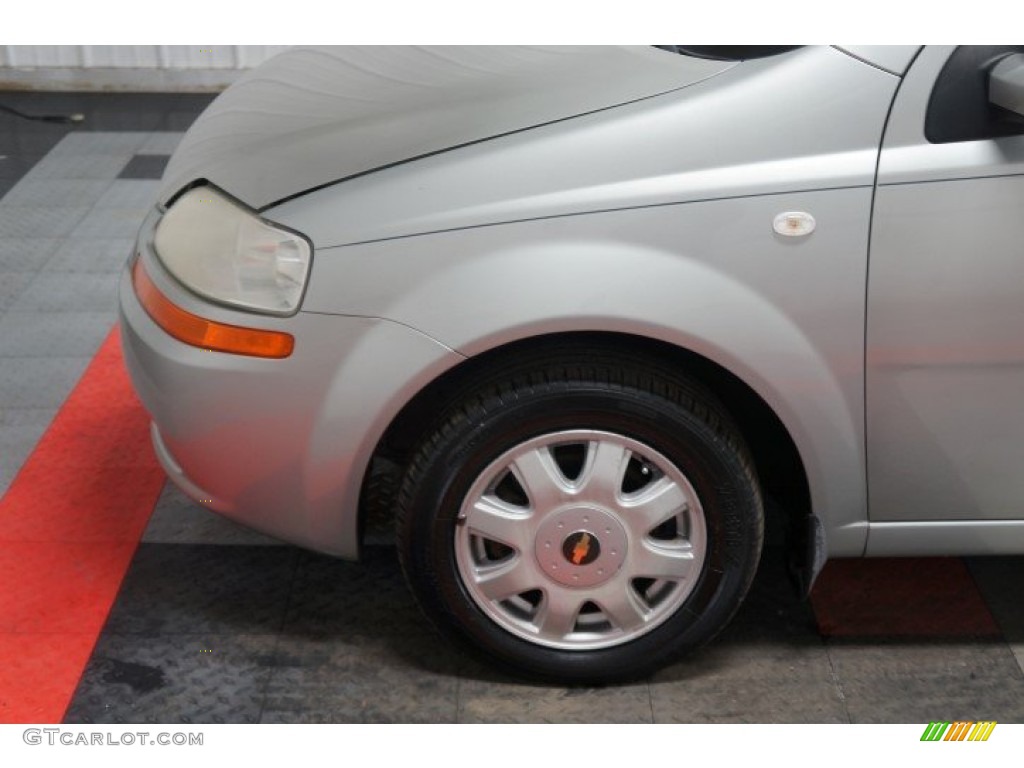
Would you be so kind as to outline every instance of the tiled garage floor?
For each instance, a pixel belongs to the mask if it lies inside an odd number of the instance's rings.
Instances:
[[[849,562],[829,564],[810,602],[796,600],[783,572],[781,551],[769,547],[750,598],[718,642],[647,681],[624,687],[581,689],[535,686],[504,678],[448,647],[427,625],[408,596],[391,547],[370,547],[365,563],[347,563],[287,547],[214,517],[168,485],[161,496],[66,716],[67,722],[920,722],[941,719],[1024,721],[1024,602],[1024,558]],[[0,114],[0,367],[0,492],[6,490],[113,325],[116,282],[141,218],[151,205],[164,161],[207,99],[181,96],[84,96],[0,94],[0,102],[29,111],[86,112],[81,129],[30,123]]]

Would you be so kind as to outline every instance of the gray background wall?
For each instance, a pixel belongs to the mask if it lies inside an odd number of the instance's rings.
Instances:
[[[226,86],[243,70],[259,64],[289,46],[249,45],[205,46],[165,45],[7,45],[0,47],[0,88],[48,90],[134,90],[201,91],[217,90]]]

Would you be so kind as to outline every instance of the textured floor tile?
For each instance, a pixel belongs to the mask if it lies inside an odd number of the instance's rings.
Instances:
[[[460,684],[458,722],[490,723],[652,723],[652,714],[650,690],[647,683],[603,688],[569,688],[532,686],[509,681],[505,682],[488,680],[464,679]]]
[[[90,239],[132,239],[136,236],[144,218],[147,212],[147,207],[131,208],[105,208],[97,207],[88,213],[76,226],[68,236],[71,241]]]
[[[114,155],[128,157],[134,154],[150,137],[150,132],[117,131],[119,132],[76,132],[68,134],[51,150],[51,156],[62,159],[79,156],[100,155]]]
[[[830,667],[830,660],[817,631],[809,602],[800,599],[788,577],[784,549],[769,546],[763,553],[759,569],[746,600],[724,632],[708,646],[656,674],[650,684],[656,722],[846,722],[847,715]]]
[[[457,658],[444,647],[438,647],[434,635],[393,637],[296,637],[285,634],[280,640],[268,686],[262,722],[351,723],[449,723],[455,720],[458,694]]]
[[[190,499],[169,481],[161,494],[142,539],[145,543],[178,544],[240,545],[283,546],[282,542],[239,525],[207,509]]]
[[[161,179],[170,155],[141,154],[133,156],[118,176],[119,179]]]
[[[109,312],[112,318],[116,316],[118,275],[102,273],[58,274],[43,272],[38,274],[10,309],[14,311],[75,312]]]
[[[999,630],[962,560],[958,558],[907,558],[897,559],[836,560],[826,564],[812,592],[812,599],[821,634],[831,637],[887,637],[902,636],[928,638],[975,636],[982,637],[999,637]]]
[[[177,147],[184,135],[184,132],[153,132],[149,137],[137,151],[137,154],[148,155],[171,155]]]
[[[419,610],[407,588],[394,549],[366,547],[361,562],[353,563],[311,553],[302,553],[291,596],[285,629],[291,633],[323,635],[392,634],[423,634],[431,631],[430,626]]]
[[[650,684],[656,722],[703,723],[835,723],[848,721],[841,693],[833,676],[827,652],[820,642],[784,641],[774,643],[752,641],[748,643],[718,641],[675,665],[655,675]]]
[[[34,274],[29,272],[9,272],[0,270],[0,318],[5,313],[7,309],[15,303],[34,278]],[[0,345],[4,338],[0,337]]]
[[[140,209],[147,211],[155,205],[159,188],[159,181],[154,180],[126,179],[117,179],[109,187],[96,201],[96,208],[103,208]]]
[[[273,635],[163,635],[156,637],[126,636],[108,633],[102,636],[79,684],[65,717],[65,723],[251,723],[258,721],[275,642]]]
[[[25,312],[11,311],[0,317],[0,357],[62,357],[93,354],[110,330],[113,323],[111,312],[47,312],[35,311]]]
[[[852,722],[925,723],[936,720],[995,720],[999,722],[1024,722],[1024,678],[1009,648],[1000,641],[948,641],[926,642],[909,640],[871,643],[849,640],[828,641],[828,649]]]
[[[34,180],[49,179],[115,179],[127,163],[129,156],[124,155],[86,154],[82,155],[56,156],[48,155],[33,166],[26,177]]]
[[[56,408],[60,406],[82,374],[91,359],[86,356],[59,358],[0,358],[0,404],[8,408]]]
[[[18,238],[0,237],[0,272],[33,272],[39,270],[55,252],[64,240],[57,238]]]
[[[260,634],[277,631],[282,624],[290,585],[293,580],[297,551],[286,547],[228,547],[189,545],[162,545],[141,544],[109,617],[106,631],[117,634],[164,634],[173,632],[223,634]]]
[[[1024,586],[1024,557],[1000,557],[972,558],[967,561],[972,575],[979,587],[987,605],[994,616],[1007,643],[1014,654],[1021,669],[1024,670],[1024,600],[1020,597]]]
[[[100,198],[113,182],[109,180],[79,179],[75,180],[41,180],[23,179],[17,183],[4,199],[3,204],[13,206],[78,207],[91,205]]]
[[[95,273],[120,273],[134,249],[134,238],[126,239],[91,239],[65,240],[46,261],[42,269],[45,272]]]
[[[89,210],[89,206],[65,206],[61,207],[19,206],[0,205],[0,238],[59,238],[68,234],[84,217]]]

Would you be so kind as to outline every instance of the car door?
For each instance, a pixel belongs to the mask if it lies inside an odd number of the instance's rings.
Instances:
[[[954,553],[1007,551],[1006,534],[1021,542],[1021,526],[992,522],[1024,519],[1024,134],[1024,123],[988,104],[988,73],[994,62],[1024,47],[937,47],[926,47],[912,65],[894,101],[881,151],[870,248],[866,366],[867,445],[870,528],[867,554]]]

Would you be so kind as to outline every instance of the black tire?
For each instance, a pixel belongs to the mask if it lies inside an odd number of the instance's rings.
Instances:
[[[533,679],[574,684],[622,682],[645,676],[710,640],[727,624],[743,600],[758,566],[763,534],[762,498],[748,452],[729,416],[708,391],[652,358],[630,354],[553,347],[478,378],[457,397],[416,451],[400,487],[397,523],[398,552],[408,583],[425,613],[443,634],[507,671]],[[489,604],[467,580],[476,579],[474,554],[547,572],[548,555],[539,542],[551,529],[544,515],[571,522],[580,518],[574,502],[535,509],[526,517],[538,549],[504,547],[470,531],[459,531],[464,506],[475,515],[466,494],[489,480],[482,475],[522,445],[523,456],[557,456],[577,449],[584,464],[593,451],[626,449],[625,482],[638,470],[681,493],[680,473],[697,499],[672,518],[666,546],[697,549],[687,537],[702,543],[701,560],[692,573],[660,582],[635,577],[629,570],[640,536],[628,532],[625,560],[617,561],[625,587],[658,622],[630,624],[631,617],[618,622],[600,605],[584,602],[567,633],[546,630],[540,615],[562,595],[574,601],[590,592],[560,583]],[[581,509],[610,518],[604,551],[596,533],[593,548],[571,549],[576,565],[559,561],[563,580],[594,563],[579,565],[593,550],[607,572],[616,566],[608,553],[620,534],[614,518],[628,513],[587,503]],[[528,488],[513,480],[510,492],[493,481],[487,498]],[[554,544],[566,552],[586,534],[582,531]],[[656,588],[667,595],[659,603],[642,591]],[[563,451],[562,434],[573,438]]]

